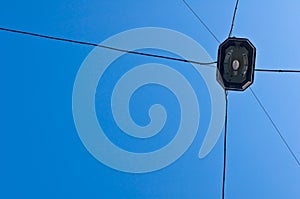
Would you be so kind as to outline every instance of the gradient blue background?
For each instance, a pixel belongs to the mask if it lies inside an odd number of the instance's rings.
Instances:
[[[163,170],[146,174],[127,174],[113,170],[101,164],[89,154],[82,144],[77,134],[72,117],[72,88],[76,74],[83,60],[93,48],[85,46],[35,38],[0,31],[0,194],[0,198],[207,198],[212,199],[221,197],[221,188],[223,147],[221,138],[211,153],[205,159],[199,160],[197,154],[203,139],[208,119],[208,111],[201,112],[203,126],[189,150],[176,162]],[[165,27],[179,31],[195,39],[206,49],[215,60],[218,44],[186,7],[181,0],[151,1],[58,1],[25,1],[3,0],[0,4],[0,26],[51,35],[98,43],[115,34],[128,29],[149,26]],[[226,198],[262,199],[266,198],[281,199],[285,198],[296,199],[300,198],[300,168],[294,160],[248,89],[247,92],[229,93],[228,157],[227,165]],[[300,2],[296,0],[278,1],[241,1],[239,5],[234,32],[234,36],[249,37],[257,49],[257,68],[299,69]],[[300,74],[271,74],[255,72],[255,82],[252,87],[262,101],[294,152],[300,159],[300,106]],[[188,2],[213,31],[222,42],[227,37],[235,1],[197,1],[189,0]],[[198,93],[206,93],[203,100],[209,104],[206,88],[202,84],[202,80],[195,78],[193,87],[201,88]],[[139,58],[144,62],[153,61],[164,64],[166,61],[130,56],[125,59],[132,59],[128,67]],[[187,66],[187,64],[168,62],[168,64],[178,68]],[[146,122],[147,118],[142,118],[140,122]],[[174,126],[178,119],[174,118]]]

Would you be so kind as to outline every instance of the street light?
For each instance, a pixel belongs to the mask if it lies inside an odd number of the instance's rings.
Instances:
[[[255,59],[256,53],[256,49],[252,43],[248,39],[244,38],[240,38],[230,37],[223,42],[219,47],[218,51],[217,74],[217,80],[221,85],[224,89],[229,90],[243,91],[247,88],[253,83],[254,77]]]

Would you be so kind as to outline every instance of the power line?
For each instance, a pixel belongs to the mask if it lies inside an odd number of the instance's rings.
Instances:
[[[236,3],[233,16],[230,30],[228,37],[231,37],[234,25],[236,13],[238,6],[239,0],[236,0]]]
[[[123,52],[131,54],[158,58],[171,60],[176,61],[185,62],[200,65],[211,65],[216,63],[218,62],[201,62],[172,57],[160,55],[152,54],[148,53],[144,53],[136,51],[132,51],[103,45],[93,43],[89,42],[81,41],[70,39],[45,35],[29,32],[19,30],[11,29],[0,27],[0,30],[8,32],[12,32],[14,33],[32,36],[42,38],[72,43],[83,45],[91,46],[96,47],[103,48],[116,51]]]
[[[184,3],[189,9],[193,14],[200,22],[206,29],[214,38],[218,43],[222,43],[220,41],[216,36],[210,29],[206,24],[195,12],[188,3],[184,0],[182,0]]]
[[[81,41],[70,39],[39,34],[30,32],[13,29],[11,29],[0,27],[0,30],[3,31],[15,33],[19,34],[32,36],[47,39],[54,40],[71,43],[90,46],[103,48],[116,51],[123,52],[131,54],[158,58],[189,63],[200,65],[213,66],[217,63],[217,61],[209,62],[202,62],[191,60],[189,60],[178,58],[166,56],[147,53],[144,53],[136,51],[131,51],[123,49],[107,46],[93,43],[89,42]],[[295,70],[275,69],[255,69],[255,71],[260,72],[276,72],[288,73],[286,72],[293,73],[300,73],[300,70]]]
[[[281,69],[255,69],[255,71],[260,72],[270,72],[285,73],[300,73],[300,70],[295,70]]]
[[[267,111],[262,103],[258,97],[252,89],[250,86],[250,90],[258,103],[268,118],[272,124],[274,128],[280,137],[282,141],[283,141],[290,153],[298,164],[300,167],[300,161],[299,161],[289,145],[283,136],[279,129],[276,125],[275,123],[268,112]]]
[[[225,197],[225,186],[226,170],[226,153],[227,137],[227,130],[228,114],[228,93],[226,89],[225,92],[225,97],[226,103],[225,114],[225,118],[224,135],[224,142],[223,146],[224,148],[223,153],[224,151],[223,156],[223,171],[222,188],[222,199],[226,198]]]
[[[227,146],[227,132],[228,114],[228,92],[225,88],[225,103],[226,101],[225,110],[225,118],[224,135],[224,141],[223,148],[224,146],[223,153],[223,170],[222,187],[222,199],[225,199],[225,192],[226,168],[226,158],[227,150],[226,152]],[[230,38],[232,32],[234,21],[235,16],[238,2],[238,0],[237,1],[236,6],[234,12],[234,16],[232,22],[231,29],[229,35]]]

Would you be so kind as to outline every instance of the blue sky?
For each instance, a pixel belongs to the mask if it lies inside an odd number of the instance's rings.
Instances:
[[[80,141],[73,121],[72,110],[72,91],[75,78],[82,62],[93,49],[92,47],[41,39],[4,32],[0,32],[0,83],[1,96],[0,111],[0,198],[7,198],[158,198],[220,198],[221,192],[223,146],[221,138],[211,153],[203,159],[198,159],[197,154],[204,137],[209,111],[203,108],[202,121],[204,128],[199,131],[193,143],[186,153],[172,165],[156,172],[144,174],[130,174],[116,171],[105,166],[91,156]],[[201,44],[213,59],[216,59],[218,44],[186,7],[181,0],[125,1],[43,1],[2,1],[0,8],[0,26],[56,36],[98,43],[117,33],[130,29],[149,26],[169,28],[186,34]],[[253,198],[296,199],[300,197],[300,168],[292,157],[251,93],[248,89],[244,92],[229,92],[228,149],[226,187],[226,198]],[[300,62],[298,58],[300,29],[299,0],[278,1],[240,1],[233,36],[248,37],[257,48],[256,68],[300,69]],[[296,155],[300,160],[300,124],[299,120],[300,110],[298,103],[300,99],[299,87],[300,74],[273,74],[256,72],[255,81],[252,87],[263,103]],[[228,34],[235,1],[196,1],[187,1],[221,41],[225,40]],[[119,61],[125,65],[152,61],[168,64],[188,75],[201,93],[207,93],[201,79],[195,75],[188,69],[181,69],[184,64],[148,58],[128,56]],[[161,103],[171,106],[177,103],[166,90],[153,91],[153,86],[144,91],[166,93]],[[133,107],[133,113],[137,113],[136,121],[146,125],[148,119],[138,113],[142,106]],[[178,125],[178,118],[172,116],[166,128],[171,128]],[[146,98],[143,93],[136,93],[136,100]],[[203,98],[201,107],[205,107],[209,100]],[[158,100],[154,96],[148,103]]]

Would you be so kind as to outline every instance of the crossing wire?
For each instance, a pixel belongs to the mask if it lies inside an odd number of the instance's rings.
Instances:
[[[255,93],[251,87],[250,86],[250,90],[253,95],[261,108],[265,114],[268,118],[272,125],[276,131],[287,148],[299,166],[300,166],[300,162],[295,154],[292,150],[291,148],[284,137],[283,136],[279,129],[268,112],[264,106],[261,101]]]
[[[197,14],[188,3],[184,0],[182,0],[187,7],[200,22],[213,37],[218,43],[222,43],[220,41],[216,36],[206,24]]]

